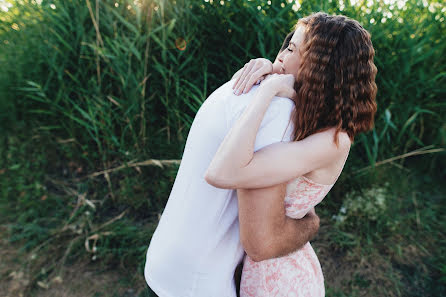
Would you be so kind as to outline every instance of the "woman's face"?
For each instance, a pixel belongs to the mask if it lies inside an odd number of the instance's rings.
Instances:
[[[276,73],[283,74],[293,74],[297,79],[297,74],[301,63],[301,59],[299,49],[302,45],[304,39],[305,25],[299,25],[296,30],[292,37],[290,42],[288,48],[283,51],[279,53],[273,66],[273,67],[280,67]]]

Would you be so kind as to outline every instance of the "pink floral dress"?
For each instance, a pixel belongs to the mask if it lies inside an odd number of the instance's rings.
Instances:
[[[246,255],[244,261],[241,281],[240,294],[241,297],[316,297],[325,296],[324,279],[321,267],[317,257],[309,242],[300,249],[286,256],[258,262],[255,262]],[[287,183],[285,202],[286,216],[297,219],[304,217],[312,208],[323,200],[334,184],[330,185],[325,185],[317,183],[303,176],[301,176]]]

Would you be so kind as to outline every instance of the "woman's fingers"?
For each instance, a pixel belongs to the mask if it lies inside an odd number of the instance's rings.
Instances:
[[[240,71],[239,69],[240,73],[235,82],[234,83],[232,88],[235,89],[235,88],[238,84],[240,80],[243,76],[243,74],[247,66],[247,64],[245,64],[245,65]]]
[[[247,93],[251,88],[260,78],[260,77],[264,75],[264,70],[261,62],[260,61],[256,61],[256,62],[250,70],[250,72],[246,73],[245,77],[243,81],[238,87],[236,90],[236,94],[238,94]]]
[[[254,63],[255,65],[255,61],[253,60],[249,61],[251,62],[246,63],[241,74],[238,78],[233,86],[233,88],[236,92],[238,90],[240,86],[243,82],[246,76],[249,72],[249,71],[253,66]]]
[[[254,84],[259,83],[264,79],[264,76],[270,73],[272,68],[272,64],[269,60],[262,58],[257,58],[259,59],[254,59],[249,62],[245,65],[241,74],[238,78],[233,86],[234,93],[238,95],[240,94],[249,92]]]
[[[242,91],[243,93],[247,93],[251,90],[252,86],[258,82],[260,83],[261,79],[262,81],[264,76],[263,71],[263,69],[261,68],[251,74],[251,76],[248,80]]]
[[[242,73],[239,84],[236,86],[235,90],[235,94],[238,95],[242,93],[249,79],[252,75],[252,72],[255,71],[256,63],[255,61],[251,61],[248,65],[246,69],[246,72]]]

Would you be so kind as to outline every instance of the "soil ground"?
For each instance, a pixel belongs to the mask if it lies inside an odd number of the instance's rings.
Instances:
[[[129,279],[129,274],[124,271],[105,271],[97,264],[79,262],[71,266],[65,266],[59,277],[55,277],[48,282],[27,290],[25,289],[30,282],[31,277],[24,268],[27,257],[20,254],[18,250],[20,246],[9,243],[6,236],[6,228],[0,225],[0,296],[5,297],[96,297],[104,296],[105,297],[134,297],[141,296],[141,293],[147,290],[143,276],[136,274]]]
[[[70,266],[64,266],[59,276],[51,278],[45,283],[38,283],[34,286],[29,286],[31,279],[30,273],[26,271],[25,261],[30,256],[19,252],[20,245],[10,243],[7,238],[7,228],[0,224],[0,297],[152,297],[156,296],[147,286],[143,275],[135,271],[111,270],[105,270],[100,264],[89,261],[79,261]],[[394,285],[384,272],[389,270],[390,263],[379,257],[373,257],[373,266],[370,260],[353,256],[356,252],[345,254],[336,254],[323,242],[327,242],[329,234],[325,229],[329,228],[328,223],[321,221],[321,229],[312,245],[315,249],[323,269],[327,296],[395,296],[394,294],[381,294]],[[361,279],[358,285],[353,279]],[[351,294],[345,295],[344,291],[351,292]],[[362,286],[363,281],[368,285]]]

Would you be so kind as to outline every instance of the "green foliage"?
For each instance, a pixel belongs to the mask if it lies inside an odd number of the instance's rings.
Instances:
[[[374,130],[358,138],[353,149],[356,161],[347,164],[356,168],[432,144],[442,147],[446,139],[442,113],[445,109],[445,56],[446,44],[441,41],[445,26],[443,14],[444,4],[432,1],[427,6],[409,0],[403,7],[376,2],[371,4],[351,6],[346,3],[305,1],[297,12],[291,3],[235,0],[230,2],[194,1],[141,1],[141,5],[128,1],[100,1],[97,10],[94,1],[59,1],[44,2],[40,5],[17,2],[12,10],[1,14],[0,34],[3,44],[0,56],[4,70],[0,75],[1,108],[0,113],[2,123],[19,122],[34,129],[33,134],[46,129],[61,139],[75,139],[77,154],[84,150],[90,152],[87,159],[91,170],[105,167],[115,160],[126,161],[148,157],[165,158],[180,158],[185,138],[196,111],[207,96],[225,81],[250,58],[261,56],[273,59],[283,38],[300,17],[319,10],[347,15],[356,19],[371,33],[376,52],[378,95],[379,109]],[[439,168],[440,161],[435,156],[425,163],[428,168]]]
[[[342,205],[338,214],[333,216],[333,217],[338,225],[347,225],[351,219],[355,219],[354,225],[361,221],[367,220],[374,223],[377,222],[380,216],[384,215],[389,206],[387,200],[389,196],[388,190],[389,184],[387,183],[382,187],[377,187],[363,190],[362,193],[357,193],[353,191],[346,194]]]
[[[353,254],[354,261],[368,262],[376,268],[370,276],[370,266],[365,265],[366,271],[357,268],[359,274],[364,274],[362,281],[367,291],[379,288],[378,284],[384,273],[387,280],[392,282],[395,289],[390,296],[440,296],[444,294],[446,288],[444,280],[444,239],[443,231],[446,227],[446,222],[442,217],[446,210],[444,206],[444,185],[439,185],[442,181],[434,177],[425,176],[422,172],[402,170],[389,167],[384,167],[377,170],[366,178],[352,179],[361,184],[361,189],[352,189],[349,185],[342,184],[337,186],[344,192],[342,201],[334,202],[332,192],[321,204],[320,210],[322,217],[326,217],[332,226],[323,237],[331,246],[331,250],[341,253],[345,252]],[[362,287],[353,278],[349,288]],[[386,293],[378,290],[375,295],[380,296]],[[388,264],[390,272],[384,270]]]

